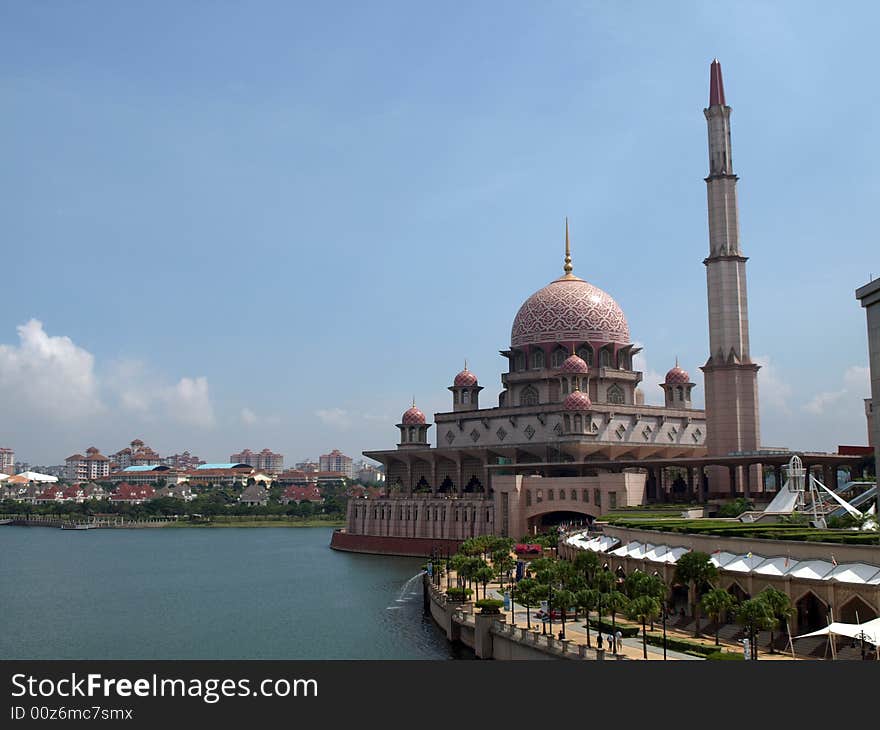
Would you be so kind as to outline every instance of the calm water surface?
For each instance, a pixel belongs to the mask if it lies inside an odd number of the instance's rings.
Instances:
[[[82,531],[0,526],[0,607],[4,627],[0,634],[0,657],[11,659],[431,659],[471,658],[451,648],[443,635],[422,612],[420,581],[407,582],[419,572],[420,560],[347,554],[329,550],[330,528],[105,529]]]

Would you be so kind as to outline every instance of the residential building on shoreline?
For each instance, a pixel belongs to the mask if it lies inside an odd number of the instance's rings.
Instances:
[[[249,449],[245,449],[241,452],[237,454],[232,454],[229,458],[230,462],[234,462],[247,464],[260,471],[266,472],[270,474],[279,474],[283,469],[283,454],[275,453],[265,447],[261,452],[255,453]]]
[[[353,479],[352,458],[344,454],[337,449],[333,449],[329,454],[324,454],[319,457],[319,471],[324,472],[333,472],[340,473],[349,480]]]
[[[75,454],[65,458],[66,470],[66,478],[71,481],[93,481],[107,477],[110,472],[110,459],[100,453],[95,446],[87,448],[85,455]]]

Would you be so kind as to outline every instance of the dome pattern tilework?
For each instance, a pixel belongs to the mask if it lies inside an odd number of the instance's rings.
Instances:
[[[577,373],[586,374],[589,372],[589,368],[586,362],[580,357],[576,355],[571,355],[562,363],[561,370],[568,373]]]
[[[401,423],[404,425],[423,425],[427,422],[424,414],[421,410],[414,406],[403,413]]]
[[[462,387],[467,386],[476,386],[478,381],[476,375],[468,370],[463,370],[455,376],[454,382],[454,386]]]
[[[690,376],[686,371],[677,366],[675,366],[666,373],[665,380],[665,384],[678,385],[684,385],[690,383]]]
[[[563,280],[555,281],[531,295],[520,308],[514,320],[511,335],[511,347],[519,347],[530,344],[557,342],[588,341],[612,342],[623,344],[631,344],[628,324],[621,308],[609,294],[585,281],[575,279]]]
[[[590,410],[592,406],[591,400],[586,393],[579,391],[575,391],[567,396],[563,404],[563,408],[566,410]]]

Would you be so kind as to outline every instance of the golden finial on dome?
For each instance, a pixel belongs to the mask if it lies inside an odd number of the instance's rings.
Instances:
[[[573,269],[570,251],[570,246],[569,229],[568,218],[566,215],[565,222],[565,259],[564,270],[567,277],[571,276]]]

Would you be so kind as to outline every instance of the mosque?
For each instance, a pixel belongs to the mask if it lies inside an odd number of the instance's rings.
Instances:
[[[757,366],[750,358],[745,256],[740,247],[736,176],[733,169],[729,107],[726,103],[720,63],[711,64],[709,104],[704,113],[708,127],[709,174],[706,178],[710,245],[706,259],[709,351],[703,370],[705,410],[692,407],[695,382],[677,363],[664,376],[664,406],[645,405],[641,372],[633,369],[634,345],[625,313],[610,294],[574,274],[567,220],[563,274],[528,297],[513,319],[509,346],[499,353],[507,360],[497,404],[481,407],[479,378],[466,367],[452,379],[450,411],[435,414],[432,424],[415,403],[401,415],[397,448],[363,453],[385,465],[388,497],[349,501],[347,529],[334,534],[332,547],[359,551],[423,555],[443,544],[488,532],[517,538],[562,521],[589,520],[620,507],[640,505],[650,501],[695,500],[761,493],[769,481],[782,484],[780,469],[792,453],[760,448]],[[826,483],[834,484],[839,456],[803,454],[806,467],[823,469]]]

